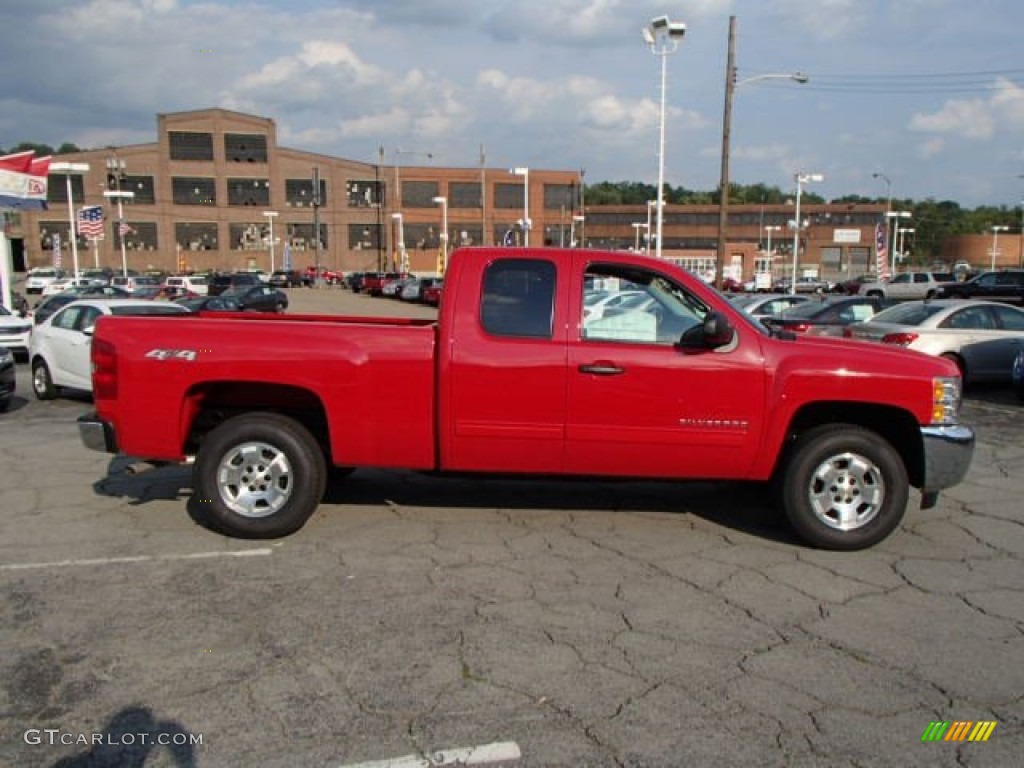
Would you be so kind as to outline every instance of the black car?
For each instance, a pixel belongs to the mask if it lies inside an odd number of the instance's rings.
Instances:
[[[8,408],[16,388],[16,377],[15,360],[12,352],[6,347],[0,346],[0,412],[5,412]]]
[[[1005,270],[985,272],[967,281],[946,283],[938,290],[938,298],[975,298],[1011,302],[1017,304],[1024,304],[1024,270]]]
[[[845,297],[824,297],[819,300],[814,299],[791,307],[780,314],[760,318],[761,323],[773,331],[789,331],[794,333],[812,336],[827,336],[842,337],[845,326],[855,322],[867,321],[876,313],[893,304],[892,300],[874,296],[858,296]]]
[[[139,298],[121,289],[108,286],[88,286],[68,290],[51,295],[36,304],[32,314],[34,324],[38,325],[64,306],[78,299],[85,298]]]
[[[230,298],[244,311],[283,312],[288,306],[288,295],[274,287],[260,283],[256,285],[233,288],[219,295],[223,298]]]
[[[242,306],[233,297],[230,293],[213,296],[202,296],[174,299],[175,303],[179,304],[187,308],[193,312],[208,311],[243,311]]]
[[[273,272],[269,279],[269,284],[277,288],[289,288],[298,286],[307,287],[311,286],[313,282],[312,276],[298,270],[278,270]]]
[[[208,295],[220,295],[226,291],[264,285],[257,274],[251,273],[243,273],[237,273],[219,274],[211,276],[208,286]]]

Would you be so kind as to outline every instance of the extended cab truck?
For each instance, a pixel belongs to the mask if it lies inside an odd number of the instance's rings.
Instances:
[[[973,453],[974,431],[958,422],[961,382],[952,362],[908,351],[853,341],[773,335],[696,277],[664,261],[628,253],[554,249],[468,248],[454,252],[437,321],[288,315],[276,317],[101,318],[95,328],[92,351],[95,412],[80,418],[81,437],[88,447],[160,462],[194,459],[194,493],[219,529],[242,537],[279,537],[300,528],[322,500],[330,467],[402,467],[428,471],[770,481],[796,531],[813,546],[859,549],[882,540],[900,523],[913,485],[921,490],[922,507],[934,505],[939,491],[963,480]],[[642,308],[583,319],[586,288],[596,283],[606,290],[645,291],[650,299]]]

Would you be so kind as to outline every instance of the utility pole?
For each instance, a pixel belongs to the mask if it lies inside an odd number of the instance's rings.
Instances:
[[[313,220],[315,256],[315,286],[320,287],[322,283],[320,266],[319,209],[321,203],[320,190],[320,179],[318,166],[314,166],[312,170],[312,179],[313,189],[312,202],[314,215]]]
[[[736,80],[735,57],[735,38],[736,16],[729,16],[728,47],[725,83],[725,100],[724,104],[720,177],[718,238],[716,258],[715,286],[720,290],[723,286],[727,244],[727,228],[729,197],[729,165],[732,103]]]

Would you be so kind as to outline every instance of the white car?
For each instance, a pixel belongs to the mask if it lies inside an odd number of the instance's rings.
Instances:
[[[604,292],[595,292],[587,294],[584,299],[584,321],[599,320],[609,310],[617,308],[625,303],[629,303],[647,298],[646,292],[628,289],[620,291]]]
[[[41,294],[46,287],[54,281],[64,277],[64,273],[60,269],[40,267],[31,270],[27,273],[25,285],[25,292],[28,294]]]
[[[957,364],[965,383],[990,382],[1009,383],[1012,364],[1017,352],[1024,349],[1024,310],[1001,302],[977,300],[937,299],[904,302],[881,311],[868,321],[847,325],[844,336],[857,339],[883,342],[950,359]]]
[[[105,281],[83,277],[76,278],[72,277],[66,277],[57,279],[51,282],[42,289],[42,296],[45,297],[57,294],[73,288],[79,288],[105,285]]]
[[[181,275],[177,276],[170,276],[165,279],[163,285],[165,288],[174,289],[180,293],[188,294],[189,293],[204,296],[209,295],[209,283],[208,278],[204,275]]]
[[[29,346],[32,327],[32,320],[27,317],[23,317],[15,313],[13,314],[0,304],[0,347],[6,347],[13,352],[17,351],[27,355],[29,351]]]
[[[70,303],[35,327],[32,333],[29,348],[33,391],[39,400],[48,400],[56,397],[61,386],[92,392],[90,357],[92,334],[96,321],[101,315],[150,315],[191,314],[187,308],[177,303],[130,299],[81,299]]]

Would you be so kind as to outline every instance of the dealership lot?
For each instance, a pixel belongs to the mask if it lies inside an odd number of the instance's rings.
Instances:
[[[301,532],[282,541],[256,542],[226,539],[204,528],[201,504],[190,498],[190,472],[179,466],[136,472],[127,460],[86,451],[73,421],[91,405],[84,395],[36,403],[24,363],[19,365],[19,400],[0,420],[0,664],[0,765],[50,766],[63,758],[101,763],[183,765],[340,766],[489,745],[516,745],[492,750],[494,766],[831,765],[1010,765],[1023,751],[1024,639],[1024,410],[1005,389],[974,392],[964,411],[981,438],[970,476],[929,511],[910,509],[902,530],[873,550],[855,553],[818,552],[801,547],[766,505],[760,488],[718,484],[559,482],[435,478],[408,472],[362,471],[331,485],[322,508]],[[330,290],[291,289],[292,310],[430,316],[432,310]],[[995,721],[996,726],[985,743],[921,743],[932,721]]]

